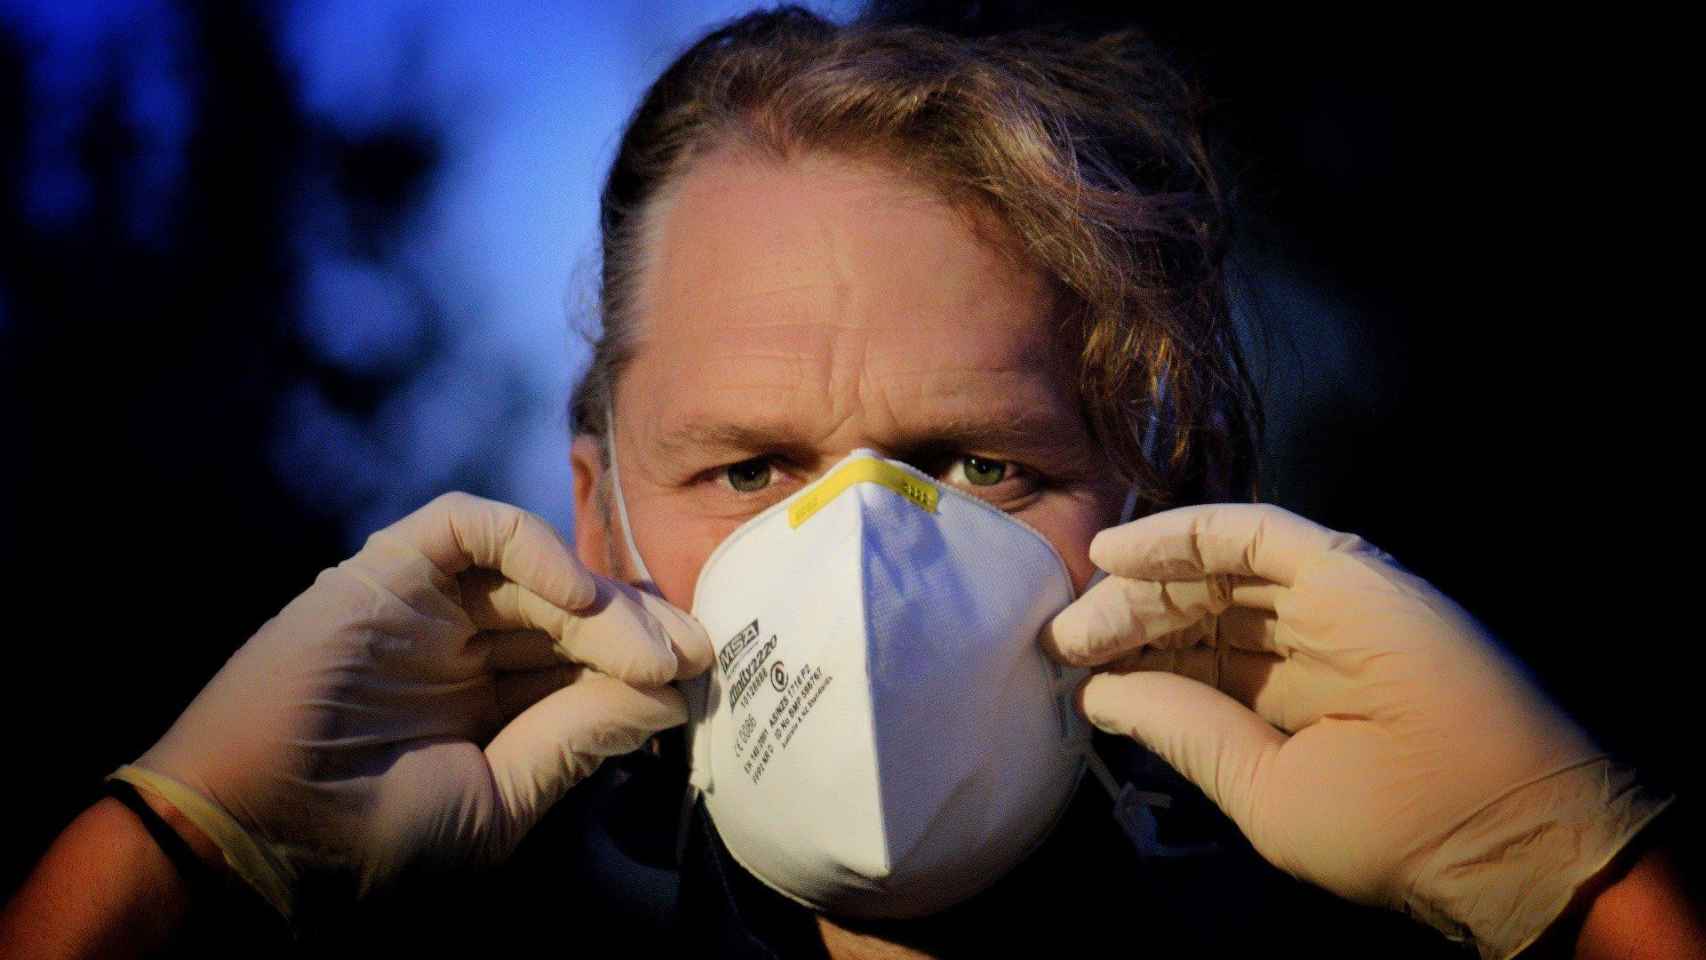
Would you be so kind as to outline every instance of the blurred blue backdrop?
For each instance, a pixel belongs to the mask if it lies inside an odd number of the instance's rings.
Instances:
[[[587,351],[566,320],[584,320],[596,271],[596,191],[624,120],[651,79],[688,41],[748,6],[735,0],[685,2],[440,4],[406,0],[332,0],[289,4],[250,16],[259,51],[274,56],[291,116],[254,112],[248,123],[305,125],[311,133],[303,165],[286,172],[285,259],[293,269],[294,337],[323,376],[306,373],[283,385],[271,423],[270,456],[277,475],[303,509],[338,518],[348,547],[447,488],[467,486],[526,507],[567,528],[569,483],[563,401]],[[186,196],[199,189],[186,155],[212,95],[206,45],[240,13],[208,15],[162,0],[18,2],[0,8],[10,41],[25,57],[30,110],[20,192],[27,224],[44,233],[69,233],[95,216],[120,216],[124,242],[157,249],[171,243]],[[116,210],[100,209],[98,172],[79,161],[94,110],[113,109],[126,143],[123,192]],[[374,409],[351,410],[326,380],[387,381]],[[816,5],[831,16],[849,13],[846,2]]]

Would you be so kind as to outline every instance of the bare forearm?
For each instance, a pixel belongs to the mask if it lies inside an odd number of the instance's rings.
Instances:
[[[1577,960],[1667,960],[1674,958],[1706,960],[1706,923],[1702,916],[1702,905],[1691,898],[1672,854],[1661,847],[1646,851],[1626,872],[1599,891],[1588,906],[1573,950]]]
[[[107,797],[82,813],[56,840],[0,917],[0,955],[7,957],[50,958],[143,956],[161,951],[182,924],[191,905],[182,876],[133,813],[118,801]]]

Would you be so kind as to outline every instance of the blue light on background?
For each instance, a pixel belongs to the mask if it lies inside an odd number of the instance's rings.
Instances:
[[[571,520],[565,400],[586,358],[597,271],[596,200],[622,124],[648,84],[681,49],[711,26],[752,8],[743,1],[440,4],[416,0],[306,0],[281,7],[269,24],[296,98],[321,141],[414,130],[431,139],[436,158],[423,196],[385,221],[384,236],[375,242],[319,171],[278,189],[293,191],[298,335],[322,365],[335,373],[386,379],[379,409],[354,412],[325,396],[325,386],[308,377],[282,391],[272,429],[272,469],[305,510],[337,517],[349,546],[449,488],[474,489],[536,511],[566,531]],[[33,48],[27,215],[42,227],[73,223],[89,206],[89,188],[75,159],[76,135],[114,85],[137,156],[125,205],[131,243],[145,242],[198,185],[184,182],[182,155],[197,109],[194,70],[179,8],[166,0],[0,3],[0,22]],[[1268,319],[1301,318],[1302,350],[1272,353],[1253,341],[1257,376],[1269,398],[1272,448],[1295,447],[1291,410],[1338,401],[1353,362],[1344,341],[1343,307],[1270,255],[1251,265],[1264,279]],[[834,0],[814,5],[836,19],[853,15],[855,0]],[[1311,358],[1307,377],[1295,359]]]
[[[570,487],[564,402],[587,351],[575,328],[586,326],[596,272],[596,198],[622,124],[646,86],[682,47],[711,26],[753,6],[739,1],[538,4],[519,0],[457,5],[410,0],[321,0],[283,6],[274,25],[305,111],[329,131],[354,137],[399,125],[429,130],[443,152],[428,193],[386,250],[351,255],[350,224],[306,190],[300,232],[302,339],[330,366],[361,374],[390,371],[404,380],[373,418],[352,418],[305,381],[282,397],[273,442],[278,473],[310,510],[331,510],[344,518],[349,546],[446,489],[473,484],[569,528]],[[183,27],[173,5],[162,0],[17,2],[0,4],[0,23],[32,48],[32,124],[26,214],[40,227],[73,222],[88,209],[89,187],[72,161],[76,134],[108,83],[122,87],[127,123],[142,159],[127,206],[132,233],[145,238],[192,185],[182,182],[182,151],[197,106],[185,85]],[[831,16],[846,17],[855,5],[844,1],[814,5]],[[415,363],[426,338],[436,341],[424,365]]]
[[[445,139],[445,164],[424,213],[384,271],[320,260],[310,270],[314,290],[305,317],[333,362],[356,362],[416,334],[401,321],[418,314],[396,307],[411,277],[441,309],[450,344],[434,367],[419,371],[379,422],[397,425],[381,438],[353,436],[307,398],[293,401],[281,443],[323,452],[315,483],[377,471],[396,479],[372,490],[351,531],[352,541],[453,485],[475,451],[464,435],[503,434],[504,462],[475,465],[498,495],[568,528],[570,480],[563,404],[587,351],[566,318],[584,323],[596,269],[596,198],[621,125],[648,83],[678,50],[713,24],[751,7],[733,0],[691,2],[446,5],[404,1],[346,2],[298,4],[284,32],[310,110],[351,131],[408,117],[430,121]],[[833,16],[849,12],[844,4],[818,6]]]

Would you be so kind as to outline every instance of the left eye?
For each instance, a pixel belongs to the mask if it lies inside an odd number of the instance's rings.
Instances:
[[[1003,461],[973,456],[965,456],[956,460],[949,472],[948,481],[973,486],[993,486],[1005,479],[1009,472],[1009,464]]]
[[[770,485],[772,477],[772,469],[768,460],[761,458],[755,458],[731,465],[725,468],[725,475],[728,482],[734,490],[747,493],[759,491]]]

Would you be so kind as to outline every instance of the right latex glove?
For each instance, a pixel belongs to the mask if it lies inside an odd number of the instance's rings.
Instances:
[[[1068,664],[1105,668],[1085,681],[1080,702],[1087,719],[1104,731],[1133,737],[1179,769],[1227,813],[1266,859],[1293,875],[1356,901],[1401,909],[1457,940],[1472,940],[1484,957],[1508,957],[1535,940],[1568,905],[1577,888],[1602,868],[1670,799],[1644,789],[1538,690],[1463,609],[1373,547],[1273,506],[1248,504],[1189,507],[1158,513],[1100,533],[1089,548],[1094,564],[1112,574],[1059,614],[1045,634],[1045,646]]]
[[[161,795],[218,844],[228,864],[289,918],[306,879],[329,874],[362,893],[415,863],[482,864],[507,855],[544,812],[604,757],[634,750],[659,730],[685,722],[685,702],[669,681],[702,671],[711,660],[710,642],[697,622],[663,601],[587,572],[547,523],[514,507],[462,494],[449,494],[369,538],[360,553],[322,575],[233,655],[157,745],[113,775]]]

